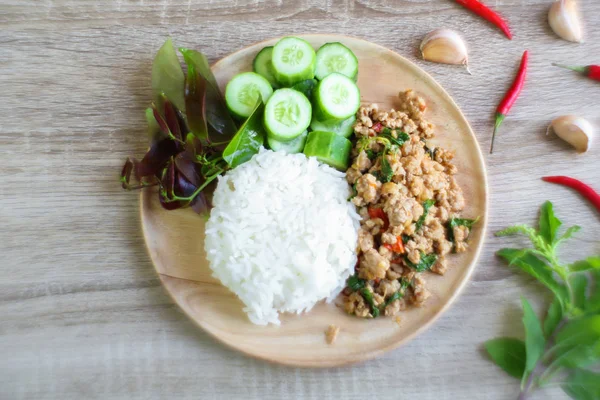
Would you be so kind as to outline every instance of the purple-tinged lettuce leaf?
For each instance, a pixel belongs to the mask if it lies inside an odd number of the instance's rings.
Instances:
[[[184,91],[184,85],[185,77],[175,49],[173,45],[172,40],[168,38],[155,56],[152,67],[152,88],[155,100],[158,104],[162,104],[162,96],[163,92],[173,103],[176,108],[180,110],[185,110]]]
[[[136,173],[139,177],[143,177],[155,175],[162,170],[171,157],[178,153],[176,142],[167,137],[159,142],[154,143],[138,165]]]
[[[212,129],[208,130],[209,140],[214,143],[221,143],[230,141],[237,131],[237,127],[227,108],[226,104],[206,58],[202,53],[184,48],[179,48],[188,67],[191,65],[194,70],[204,78],[207,83],[205,94],[205,100],[206,120]]]
[[[188,72],[185,87],[185,99],[187,120],[190,131],[198,138],[204,140],[208,140],[208,128],[206,118],[206,91],[208,83],[204,77],[196,72],[193,62],[188,65]]]
[[[170,132],[176,140],[183,141],[182,131],[177,113],[177,112],[172,104],[165,96],[163,100],[164,106],[164,110],[165,122]]]
[[[189,152],[185,151],[178,154],[175,158],[175,166],[179,174],[186,178],[190,183],[196,187],[198,187],[202,184],[204,180],[201,175],[199,171],[200,167],[195,161]]]

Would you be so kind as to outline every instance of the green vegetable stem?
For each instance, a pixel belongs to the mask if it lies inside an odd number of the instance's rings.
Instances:
[[[557,232],[562,224],[554,213],[552,203],[548,201],[541,206],[538,229],[523,225],[516,225],[499,232],[495,236],[506,236],[520,234],[526,235],[534,246],[530,248],[504,248],[496,253],[511,266],[524,272],[535,278],[554,294],[542,324],[526,299],[522,298],[523,322],[525,330],[525,340],[510,338],[496,338],[485,343],[486,350],[493,361],[511,376],[521,379],[521,388],[518,399],[524,400],[537,388],[559,384],[571,398],[583,400],[600,399],[600,374],[593,370],[600,364],[600,256],[593,256],[567,265],[558,259],[557,252],[558,247],[580,230],[580,226],[571,226],[560,237]]]

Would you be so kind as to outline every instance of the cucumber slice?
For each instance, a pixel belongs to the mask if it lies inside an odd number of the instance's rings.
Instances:
[[[343,137],[347,138],[351,136],[353,132],[353,127],[356,121],[356,116],[354,115],[349,118],[339,121],[330,121],[322,122],[318,120],[313,116],[310,127],[312,131],[323,131],[332,132]]]
[[[258,74],[262,76],[268,80],[272,87],[277,88],[278,86],[275,76],[273,67],[272,62],[272,58],[273,46],[268,46],[259,51],[254,59],[253,64],[253,71]]]
[[[349,118],[356,113],[360,105],[360,92],[356,84],[349,78],[339,73],[331,73],[320,81],[314,93],[315,107],[315,115],[318,120],[322,121],[341,120]]]
[[[354,80],[356,79],[358,72],[358,59],[350,49],[338,42],[327,43],[319,48],[316,54],[316,64],[315,75],[318,80],[322,80],[328,75],[335,72],[340,73]]]
[[[283,151],[289,154],[301,153],[303,151],[306,141],[308,135],[308,131],[305,131],[304,133],[292,140],[287,142],[282,142],[275,139],[271,137],[267,137],[267,141],[270,148],[274,151]]]
[[[352,143],[347,139],[332,132],[316,131],[312,131],[308,136],[304,150],[304,154],[309,157],[316,157],[319,161],[329,165],[339,170],[344,171],[349,167],[349,158],[352,147]]]
[[[252,113],[260,94],[265,103],[273,92],[271,85],[263,76],[253,72],[246,72],[237,75],[226,85],[225,96],[226,103],[230,111],[239,118],[247,118]]]
[[[314,74],[316,54],[314,50],[310,44],[304,40],[294,37],[285,37],[275,44],[272,54],[272,63],[276,79],[280,85],[288,87],[300,81],[313,78]]]
[[[267,102],[264,115],[264,126],[269,136],[277,140],[285,142],[289,141],[299,136],[307,129],[310,124],[312,113],[312,108],[310,103],[306,96],[300,92],[289,88],[276,90],[272,95]]]

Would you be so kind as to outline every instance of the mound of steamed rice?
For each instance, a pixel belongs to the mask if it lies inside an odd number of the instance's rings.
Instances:
[[[360,218],[352,204],[347,201],[350,193],[344,174],[301,154],[289,154],[262,149],[260,153],[219,179],[213,200],[214,206],[206,226],[205,248],[213,275],[240,298],[245,305],[244,309],[253,323],[263,325],[270,323],[279,324],[278,312],[300,313],[309,310],[322,299],[332,300],[343,289],[346,279],[353,273],[356,262],[357,233]]]

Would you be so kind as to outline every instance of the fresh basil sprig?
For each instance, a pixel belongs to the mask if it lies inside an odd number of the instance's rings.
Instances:
[[[534,247],[521,249],[507,248],[502,249],[496,253],[511,266],[529,274],[550,290],[554,296],[542,324],[526,299],[522,299],[525,340],[510,338],[496,338],[485,343],[485,347],[492,360],[511,376],[521,379],[521,389],[518,400],[526,399],[535,389],[552,384],[560,384],[565,392],[573,399],[583,400],[600,399],[600,374],[593,369],[600,365],[600,256],[595,256],[570,264],[562,263],[557,256],[557,247],[579,230],[579,225],[568,228],[562,236],[557,236],[561,222],[554,213],[552,203],[548,201],[541,206],[538,230],[525,225],[516,225],[499,232],[495,236],[523,234],[529,238]]]

